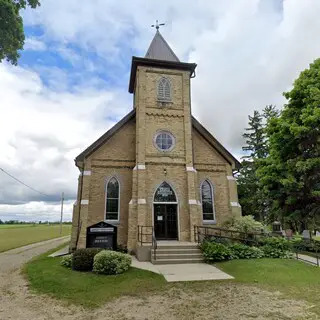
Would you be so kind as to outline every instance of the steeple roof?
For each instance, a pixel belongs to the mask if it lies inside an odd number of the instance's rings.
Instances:
[[[158,29],[149,47],[145,56],[145,58],[157,60],[180,62],[180,61],[168,44],[159,31]]]

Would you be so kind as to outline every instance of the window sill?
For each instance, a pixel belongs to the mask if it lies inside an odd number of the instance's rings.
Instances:
[[[208,225],[214,225],[218,223],[216,221],[212,221],[206,220],[208,221],[203,221],[204,226],[205,224]]]
[[[112,225],[119,225],[120,223],[120,221],[118,220],[104,220],[104,222],[105,222]]]

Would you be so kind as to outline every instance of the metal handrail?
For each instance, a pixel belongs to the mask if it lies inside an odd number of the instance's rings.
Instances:
[[[153,232],[149,233],[144,232],[144,229],[150,228],[153,229],[153,226],[144,226],[138,225],[138,241],[142,246],[145,243],[152,243],[152,239],[151,241],[145,240],[145,237],[143,236],[151,236],[152,238],[152,233]]]
[[[156,260],[156,256],[157,242],[155,235],[155,231],[153,226],[144,226],[138,225],[138,231],[137,229],[138,235],[138,244],[139,242],[141,246],[144,244],[149,244],[151,243],[153,251],[154,260]],[[149,229],[147,228],[151,229],[151,233],[149,233],[145,232],[145,229]],[[148,236],[151,236],[151,242],[149,237],[149,239],[148,240]]]
[[[257,236],[264,237],[269,237],[269,235],[265,233],[260,232],[262,233],[252,232],[248,233],[239,231],[222,228],[216,227],[200,226],[196,226],[195,224],[194,229],[194,241],[200,243],[201,241],[200,236],[203,235],[205,239],[209,236],[222,238],[226,238],[230,239],[239,240],[244,241],[242,240],[251,241],[256,241]],[[254,237],[252,239],[249,238],[249,235]],[[202,234],[201,230],[205,231]]]
[[[154,257],[154,260],[156,260],[156,256],[157,242],[155,235],[154,227],[152,227],[152,245]]]

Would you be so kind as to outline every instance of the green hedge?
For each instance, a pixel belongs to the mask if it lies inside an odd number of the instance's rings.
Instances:
[[[259,246],[251,246],[241,243],[236,242],[234,243],[224,243],[216,242],[214,238],[209,241],[204,241],[200,247],[203,253],[205,261],[210,263],[211,262],[221,261],[233,259],[256,259],[265,257],[268,258],[292,258],[292,245],[289,241],[284,238],[278,237],[269,237],[271,238],[266,238],[259,242]]]
[[[102,250],[101,248],[82,248],[84,249],[79,249],[74,252],[72,256],[72,269],[78,271],[92,271],[93,267],[93,264],[94,256]]]

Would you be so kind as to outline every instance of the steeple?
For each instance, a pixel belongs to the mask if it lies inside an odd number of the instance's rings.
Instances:
[[[149,47],[145,56],[145,58],[150,59],[166,61],[180,62],[180,61],[168,44],[161,34],[157,28],[156,34],[155,35]]]

